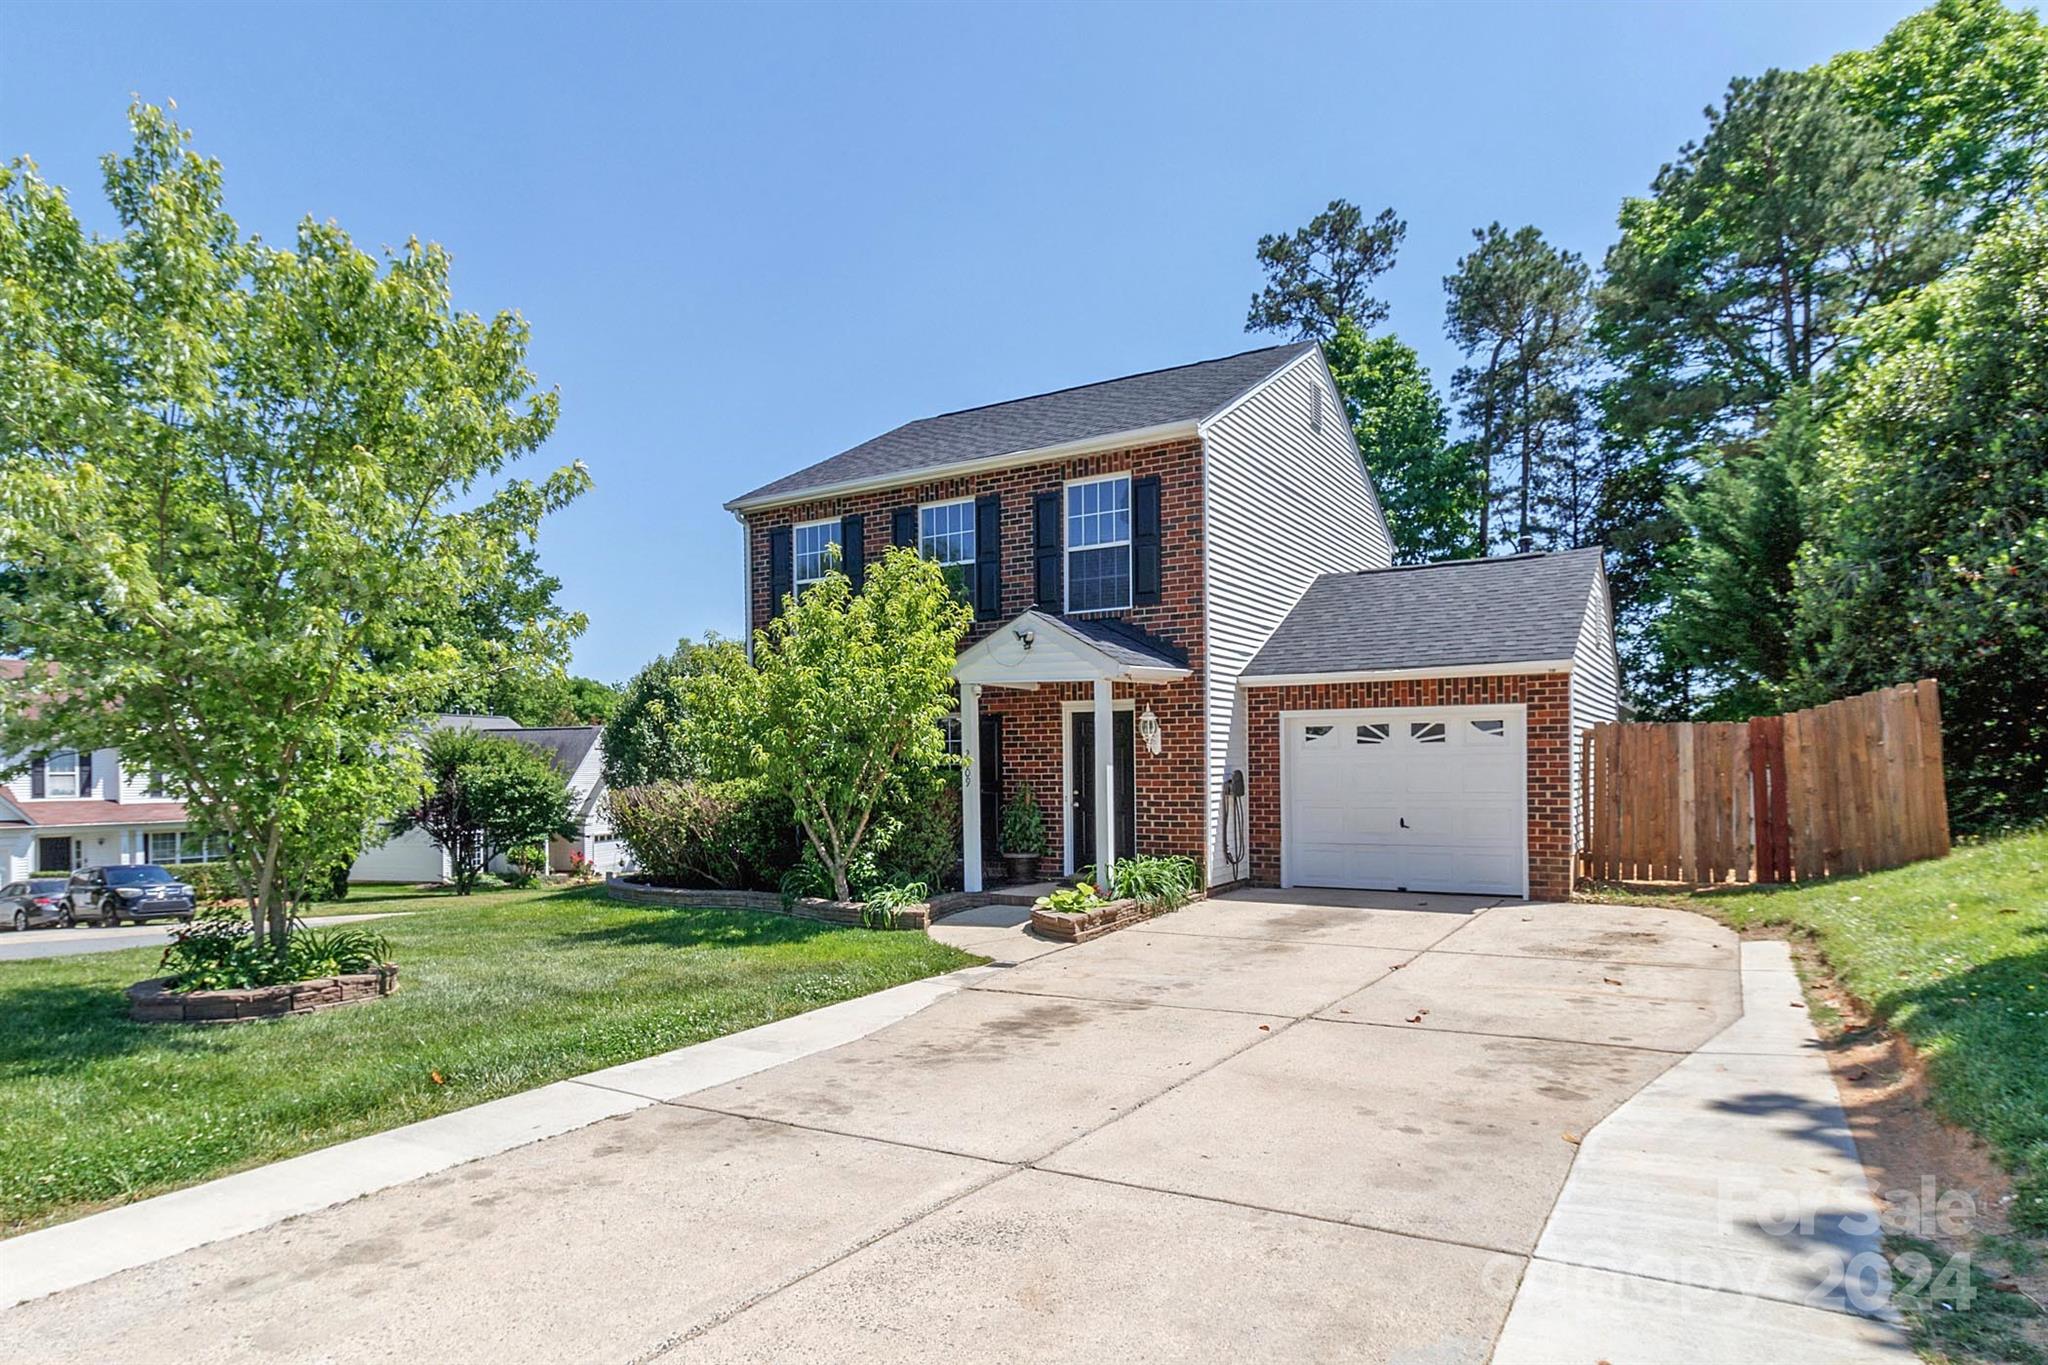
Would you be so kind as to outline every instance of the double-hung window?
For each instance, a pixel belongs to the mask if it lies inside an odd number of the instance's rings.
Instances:
[[[957,591],[964,591],[971,579],[976,558],[975,519],[975,502],[970,498],[923,505],[920,509],[919,550],[921,556],[941,566]]]
[[[79,770],[78,753],[74,750],[59,750],[49,755],[45,764],[45,796],[52,798],[74,798],[78,796]]]
[[[1068,484],[1066,491],[1066,608],[1071,612],[1122,610],[1131,606],[1132,586],[1131,563],[1131,480],[1127,474]]]
[[[227,856],[227,841],[224,836],[203,836],[187,832],[150,832],[147,838],[148,861],[155,864],[199,863],[219,861]]]
[[[837,519],[796,525],[792,532],[794,592],[800,596],[805,588],[822,580],[838,556],[841,522]]]

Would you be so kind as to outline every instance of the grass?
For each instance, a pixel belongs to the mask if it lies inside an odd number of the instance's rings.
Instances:
[[[275,1021],[206,1027],[138,1024],[126,1019],[122,988],[154,973],[159,949],[0,963],[0,1234],[7,1235],[759,1024],[979,961],[917,933],[871,933],[758,913],[630,907],[583,889],[356,896],[323,910],[433,911],[378,921],[402,970],[398,994],[376,1003]]]
[[[1841,984],[1917,1048],[1926,1060],[1932,1100],[1943,1116],[1987,1139],[2016,1176],[2013,1226],[2037,1235],[2048,1231],[2048,829],[1960,846],[1949,858],[1876,873],[1787,887],[1732,889],[1650,899],[1708,912],[1739,929],[1784,927],[1812,936]],[[1641,893],[1617,893],[1602,898],[1641,901]]]

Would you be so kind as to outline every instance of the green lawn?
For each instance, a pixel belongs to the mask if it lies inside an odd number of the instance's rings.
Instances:
[[[1933,1101],[1944,1116],[1986,1138],[2017,1175],[2013,1224],[2033,1233],[2048,1232],[2048,831],[2037,831],[1960,847],[1948,858],[1877,873],[1783,888],[1732,890],[1653,899],[1713,913],[1738,929],[1782,925],[1811,935],[1843,985],[1916,1046],[1926,1058]],[[1602,899],[1642,900],[1641,894],[1615,893]]]
[[[399,993],[380,1002],[285,1020],[205,1027],[136,1024],[126,1019],[122,988],[154,973],[159,949],[0,963],[0,1231],[5,1235],[727,1033],[979,961],[917,933],[844,929],[759,913],[632,908],[585,889],[355,897],[322,910],[432,910],[371,925],[391,940],[401,973]]]

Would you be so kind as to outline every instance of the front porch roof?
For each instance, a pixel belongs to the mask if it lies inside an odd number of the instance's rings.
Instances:
[[[1110,681],[1165,684],[1191,676],[1185,653],[1125,622],[1103,618],[1072,620],[1034,609],[1024,612],[960,654],[953,677],[961,683],[1030,689],[1044,683]]]

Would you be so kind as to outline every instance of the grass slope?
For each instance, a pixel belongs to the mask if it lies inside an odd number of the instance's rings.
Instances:
[[[1786,927],[1809,933],[1823,950],[1839,981],[1924,1054],[1934,1103],[1945,1117],[1987,1138],[2017,1175],[2013,1224],[2033,1233],[2048,1232],[2048,831],[2035,831],[1960,847],[1948,858],[1866,875],[1785,887],[1706,892],[1671,902],[1714,914],[1737,928]]]
[[[7,1235],[611,1065],[715,1037],[978,961],[919,934],[843,929],[758,913],[631,908],[585,889],[482,893],[466,899],[378,894],[334,910],[433,911],[371,924],[390,939],[402,973],[399,993],[382,1002],[278,1021],[206,1027],[135,1024],[126,1017],[122,988],[155,972],[159,949],[0,963],[0,1231]]]

